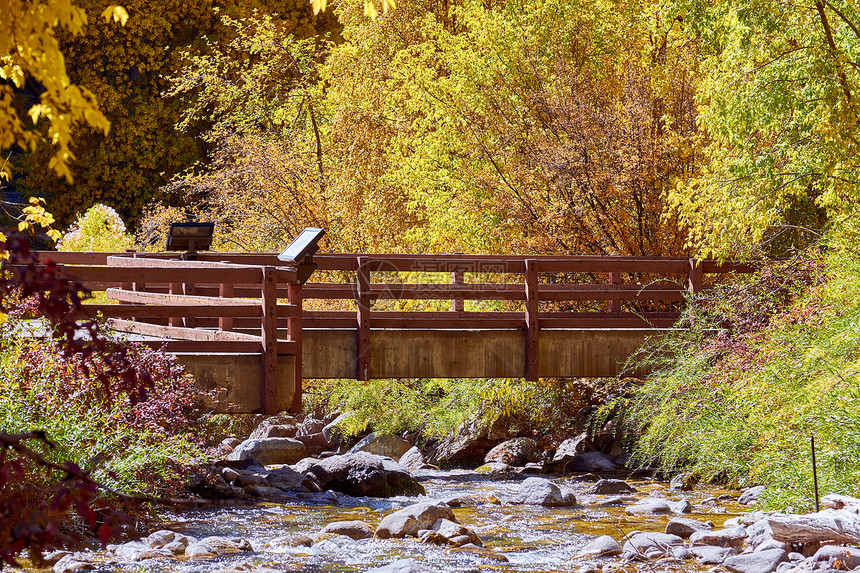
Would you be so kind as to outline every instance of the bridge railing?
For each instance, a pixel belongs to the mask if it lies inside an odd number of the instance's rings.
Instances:
[[[314,254],[313,261],[320,271],[350,275],[349,282],[309,282],[303,286],[295,285],[295,270],[280,270],[273,288],[259,274],[280,264],[275,254],[199,253],[197,261],[178,263],[175,254],[147,254],[109,253],[49,253],[55,261],[76,266],[73,272],[85,278],[87,285],[131,307],[120,310],[114,305],[92,305],[92,309],[112,318],[163,319],[170,316],[168,326],[204,332],[199,349],[260,347],[260,338],[246,339],[258,331],[261,337],[276,340],[277,329],[287,329],[288,339],[277,343],[277,352],[297,354],[297,370],[301,371],[301,329],[354,330],[356,334],[355,362],[357,379],[368,379],[373,329],[433,330],[521,330],[524,337],[525,377],[537,378],[541,329],[658,329],[671,327],[680,315],[677,311],[658,310],[662,304],[683,302],[685,294],[703,289],[705,275],[752,272],[750,265],[695,260],[683,257],[610,257],[578,256]],[[372,308],[376,300],[451,300],[451,310],[385,310]],[[373,282],[374,273],[399,274],[449,273],[451,283]],[[465,301],[522,301],[521,311],[465,311]],[[541,310],[541,302],[546,306],[585,301],[602,304],[601,310]],[[303,308],[304,301],[339,301],[354,305],[354,310],[324,310]],[[274,315],[260,323],[261,303],[243,301],[249,297],[276,305]],[[636,303],[647,310],[632,311],[629,304]],[[290,300],[288,305],[278,304],[277,298]],[[182,326],[176,323],[178,315],[184,320]],[[143,268],[141,260],[152,261]],[[177,332],[191,337],[192,332]]]

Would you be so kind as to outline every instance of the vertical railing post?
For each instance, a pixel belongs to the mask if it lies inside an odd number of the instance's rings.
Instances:
[[[224,298],[232,298],[234,294],[234,287],[233,283],[221,283],[219,286],[219,297]],[[218,326],[221,331],[233,331],[233,317],[219,317],[219,322]]]
[[[302,285],[298,284],[290,284],[288,288],[288,295],[289,303],[296,306],[295,314],[287,319],[289,339],[294,342],[295,353],[294,356],[295,363],[294,376],[294,393],[291,407],[291,411],[294,415],[303,411],[303,404],[302,345],[302,308],[303,304],[302,293]]]
[[[183,283],[183,294],[190,296],[196,294],[195,283]],[[191,317],[187,316],[183,318],[183,325],[188,328],[196,328],[196,320],[193,316]]]
[[[455,297],[452,301],[452,311],[457,312],[464,312],[464,300],[461,295],[460,297]],[[452,284],[464,284],[464,271],[455,271],[451,273],[451,278]]]
[[[170,283],[169,288],[169,294],[183,294],[184,291],[182,283]],[[168,322],[169,326],[182,326],[182,319],[175,316],[171,316]]]
[[[261,330],[261,373],[260,377],[261,407],[263,414],[276,414],[278,405],[277,396],[278,366],[277,345],[277,292],[276,271],[275,267],[267,266],[262,268],[261,303],[262,307]]]
[[[703,287],[703,275],[702,266],[693,258],[689,258],[688,292],[695,293],[701,291]]]
[[[537,261],[533,259],[526,259],[525,265],[525,379],[531,381],[538,381],[539,373],[539,319],[538,315],[539,309],[538,282]]]
[[[621,309],[621,302],[620,298],[615,297],[609,300],[609,312],[613,314],[617,318],[619,314]],[[621,281],[621,273],[616,271],[617,272],[609,272],[609,281],[611,285],[620,285]]]
[[[358,261],[356,298],[357,307],[356,358],[356,379],[362,381],[369,381],[370,373],[369,369],[370,363],[370,326],[369,322],[371,302],[370,291],[370,271],[365,258],[359,256]]]

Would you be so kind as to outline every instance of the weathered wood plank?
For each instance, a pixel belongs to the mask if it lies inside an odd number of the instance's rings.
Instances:
[[[261,345],[261,337],[250,334],[193,328],[177,327],[145,323],[120,319],[108,319],[108,327],[115,331],[146,336],[153,336],[178,340],[199,341],[250,341]]]

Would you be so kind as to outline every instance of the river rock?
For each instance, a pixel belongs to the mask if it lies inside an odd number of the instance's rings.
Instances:
[[[387,497],[401,494],[416,495],[425,493],[423,486],[406,470],[394,461],[389,458],[363,452],[353,454],[335,455],[314,463],[306,470],[306,474],[324,490],[330,489],[354,496]]]
[[[428,544],[451,545],[457,547],[468,544],[472,544],[476,546],[483,547],[483,543],[480,538],[475,532],[459,523],[446,519],[438,519],[431,530],[419,530],[417,535],[422,543]]]
[[[573,558],[593,557],[614,556],[622,554],[622,548],[615,539],[608,535],[602,535],[589,542]]]
[[[733,547],[703,546],[691,548],[692,554],[703,564],[710,564],[717,565],[723,563],[725,559],[738,553],[737,549]]]
[[[849,570],[860,567],[860,548],[856,547],[846,547],[831,545],[825,545],[819,549],[814,555],[812,559],[818,564],[826,563],[830,569]]]
[[[295,439],[305,445],[307,455],[317,456],[330,449],[331,445],[321,432],[305,435],[297,435]]]
[[[643,498],[637,503],[626,508],[624,512],[630,515],[657,514],[665,514],[672,513],[672,508],[670,504],[667,500],[660,498]]]
[[[600,479],[584,492],[588,494],[615,495],[629,493],[635,493],[637,490],[626,482],[622,480],[614,479]]]
[[[456,432],[442,439],[427,453],[426,458],[429,463],[436,466],[457,466],[476,467],[481,464],[488,451],[499,443],[511,437],[510,432],[501,425],[503,421],[499,420],[488,429],[483,428],[478,419],[473,419],[461,425]]]
[[[300,492],[316,492],[321,491],[320,487],[305,475],[289,467],[281,467],[262,474],[269,484],[282,490]]]
[[[696,481],[691,472],[683,472],[673,477],[670,482],[670,488],[682,491],[688,491],[692,490],[696,482]]]
[[[348,453],[354,454],[362,451],[382,456],[386,456],[391,458],[397,460],[413,447],[410,443],[399,436],[378,434],[374,432],[370,434],[361,440],[350,449]]]
[[[261,421],[250,435],[248,439],[257,439],[277,437],[294,437],[298,429],[297,421],[291,416],[283,414],[269,417]]]
[[[245,494],[242,488],[228,484],[226,480],[218,473],[206,469],[202,469],[189,480],[188,491],[207,499],[240,499],[244,498]]]
[[[776,549],[770,550],[738,555],[726,558],[722,565],[726,569],[734,573],[771,573],[776,570],[779,564],[788,560],[787,553],[783,550]]]
[[[234,563],[222,568],[211,570],[211,573],[282,573],[274,569],[250,562],[242,562],[238,563]]]
[[[254,457],[261,465],[282,464],[294,464],[307,456],[307,448],[303,443],[295,439],[286,437],[277,438],[251,439],[243,441],[228,457],[229,460],[241,460]]]
[[[609,471],[616,471],[618,467],[613,460],[601,452],[587,452],[577,456],[565,466],[566,471],[579,472],[592,472],[597,473]]]
[[[457,521],[450,507],[442,502],[421,502],[399,510],[383,518],[377,528],[374,535],[375,539],[382,539],[412,537],[416,537],[419,531],[432,529],[436,522],[441,519],[446,519],[456,523]]]
[[[364,522],[359,520],[352,520],[350,521],[339,521],[330,523],[321,530],[319,534],[332,534],[343,535],[351,538],[357,540],[372,538],[374,534],[374,530],[371,526]]]
[[[93,570],[95,566],[92,560],[94,556],[90,554],[76,553],[68,553],[53,564],[52,569],[54,573],[76,573]]]
[[[757,502],[759,497],[765,490],[765,486],[761,485],[748,488],[738,497],[738,503],[742,505],[749,505],[753,504]]]
[[[489,549],[471,544],[466,544],[459,547],[450,548],[447,552],[448,554],[467,553],[478,556],[483,558],[490,559],[501,562],[509,562],[508,558],[502,554]]]
[[[300,425],[296,433],[296,437],[302,436],[306,436],[322,432],[326,424],[323,420],[318,418],[313,414],[308,414]]]
[[[332,444],[339,444],[342,436],[342,431],[338,426],[352,414],[349,412],[345,412],[338,415],[333,419],[327,423],[321,431],[325,440]]]
[[[827,509],[819,512],[805,515],[773,515],[766,518],[773,532],[771,536],[778,541],[800,543],[819,543],[824,542],[849,543],[855,545],[860,544],[860,517],[849,508],[839,510]]]
[[[484,458],[485,464],[494,462],[521,467],[528,463],[537,462],[537,444],[535,440],[525,437],[511,439],[501,443],[491,449]]]
[[[476,474],[487,475],[494,475],[514,473],[515,469],[510,465],[504,463],[493,462],[489,463],[485,463],[474,470]]]
[[[425,462],[424,457],[417,446],[413,446],[403,454],[399,459],[398,463],[406,469],[412,471],[424,469],[431,467]]]
[[[571,461],[577,456],[589,451],[593,450],[593,446],[587,434],[583,433],[575,437],[564,440],[558,447],[552,459],[552,464],[566,464]]]
[[[685,539],[689,538],[693,533],[703,531],[710,531],[714,528],[710,522],[706,523],[694,519],[686,518],[671,518],[667,525],[664,533],[676,535]]]
[[[266,544],[267,549],[278,551],[279,548],[298,547],[296,546],[312,547],[313,541],[309,536],[300,534],[292,534],[279,537],[272,540]]]
[[[135,562],[147,559],[158,558],[173,555],[170,552],[152,548],[146,543],[142,541],[132,541],[112,547],[113,552],[117,559],[126,562]]]
[[[624,553],[650,558],[666,555],[672,555],[672,548],[684,546],[684,540],[678,536],[657,532],[642,532],[631,535],[625,542],[623,548]]]
[[[708,531],[702,531],[694,532],[690,537],[691,546],[708,546],[731,547],[739,548],[743,546],[746,536],[746,531],[743,527],[739,526],[738,527]]]
[[[576,501],[575,494],[567,488],[563,490],[553,483],[545,478],[533,477],[529,477],[521,483],[517,495],[510,501],[517,504],[536,505],[548,507],[559,507],[576,505]]]
[[[381,567],[368,570],[364,573],[437,573],[433,570],[426,567],[422,564],[418,563],[412,558],[405,558]]]

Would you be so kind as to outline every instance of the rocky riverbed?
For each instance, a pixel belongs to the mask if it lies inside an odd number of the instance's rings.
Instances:
[[[536,442],[511,438],[485,449],[484,464],[475,470],[440,470],[423,458],[424,454],[395,436],[371,436],[339,454],[329,450],[308,456],[308,447],[294,429],[291,436],[258,435],[235,445],[223,461],[203,467],[193,483],[199,494],[245,502],[167,516],[162,528],[141,539],[87,552],[58,552],[47,557],[56,573],[80,571],[267,572],[276,571],[405,573],[471,571],[535,572],[688,571],[727,571],[735,573],[810,573],[814,571],[860,569],[860,499],[826,495],[824,511],[804,517],[747,512],[762,488],[733,492],[690,483],[681,476],[670,483],[634,475],[620,467],[624,455],[582,451],[575,444],[554,462],[560,447],[551,455],[536,450]],[[590,471],[571,471],[583,458],[606,466]],[[282,433],[271,423],[257,434]],[[307,435],[323,434],[324,425]],[[331,448],[331,437],[321,436]],[[546,473],[560,468],[563,474]]]

